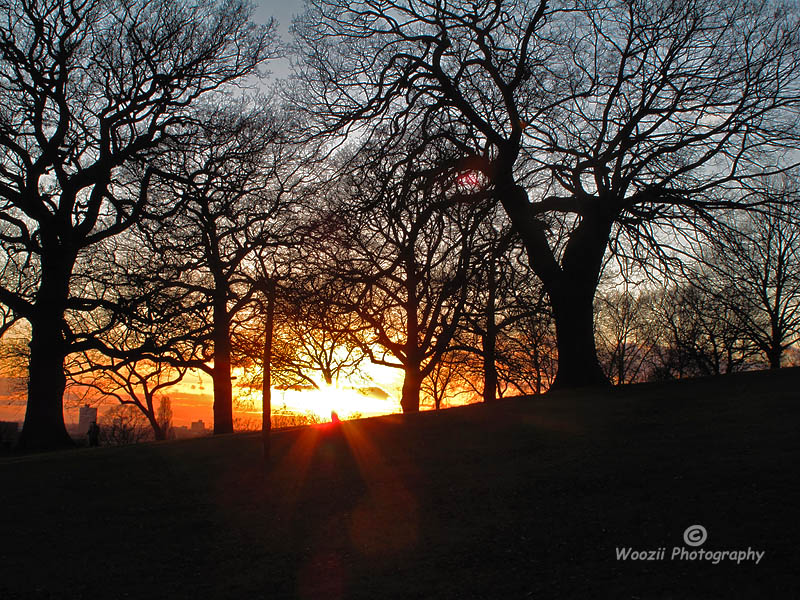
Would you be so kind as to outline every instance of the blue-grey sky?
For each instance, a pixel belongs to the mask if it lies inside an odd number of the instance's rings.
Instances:
[[[259,23],[265,23],[270,17],[274,17],[279,23],[279,29],[282,37],[287,38],[290,25],[293,16],[302,12],[304,4],[303,0],[250,0],[256,5],[255,20]]]
[[[293,17],[304,10],[304,0],[251,0],[255,5],[254,21],[262,24],[267,22],[272,16],[278,23],[278,31],[284,43],[290,41],[289,31]],[[287,76],[289,72],[289,62],[284,59],[270,61],[267,67],[273,78],[282,78]]]

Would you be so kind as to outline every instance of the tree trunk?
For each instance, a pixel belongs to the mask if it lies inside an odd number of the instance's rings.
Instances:
[[[771,317],[771,334],[769,346],[767,354],[770,369],[780,369],[782,360],[783,348],[783,344],[782,343],[784,338],[783,333],[779,324],[779,320],[778,315],[772,312]]]
[[[780,369],[782,360],[782,350],[781,345],[779,342],[776,347],[774,344],[770,349],[768,354],[769,366],[770,369]]]
[[[418,347],[420,336],[420,327],[418,319],[419,311],[419,299],[417,295],[417,286],[419,279],[412,250],[404,259],[407,278],[405,283],[407,294],[407,298],[404,306],[406,319],[407,335],[405,347],[406,362],[404,362],[405,370],[401,401],[401,406],[403,413],[414,413],[419,412],[421,383],[423,378],[421,372],[421,355]],[[432,369],[432,363],[427,366]]]
[[[418,365],[406,365],[402,391],[401,405],[403,413],[414,413],[419,412],[420,402],[420,393],[422,381],[420,370]]]
[[[270,280],[265,283],[265,291],[267,299],[265,331],[264,343],[262,360],[263,370],[262,395],[262,439],[264,460],[269,459],[271,447],[270,441],[271,421],[271,368],[274,327],[274,316],[276,296],[276,287],[275,282]]]
[[[505,183],[499,187],[501,200],[505,210],[525,246],[530,266],[542,281],[550,299],[556,324],[558,356],[558,371],[551,389],[581,387],[591,385],[608,385],[608,380],[599,364],[594,340],[593,301],[614,217],[587,210],[581,216],[580,224],[572,231],[559,264],[548,241],[544,224],[531,212],[531,206],[526,191],[514,183],[510,173],[504,176]]]
[[[66,383],[63,364],[65,355],[63,349],[64,341],[59,327],[61,320],[43,318],[31,321],[32,333],[30,349],[28,395],[24,425],[19,440],[19,447],[24,450],[49,450],[75,446],[66,429],[63,414],[63,399]]]
[[[41,281],[33,313],[29,319],[31,327],[28,392],[25,420],[18,444],[23,450],[49,450],[75,446],[66,430],[63,414],[63,399],[66,383],[64,360],[68,350],[62,333],[65,327],[64,318],[68,295],[69,280],[74,260],[63,253],[56,258],[46,254],[42,261]]]
[[[227,307],[227,300],[223,291],[214,299],[213,316],[214,363],[212,374],[214,394],[213,410],[214,414],[214,434],[233,433],[232,394],[230,325]]]
[[[25,414],[25,419],[19,441],[19,448],[26,450],[50,450],[75,446],[64,424],[64,391],[67,381],[64,371],[64,359],[68,353],[63,333],[65,328],[64,318],[69,292],[69,280],[75,260],[59,248],[59,253],[47,253],[42,260],[41,282],[33,312],[29,319],[31,326],[30,359],[28,365],[28,398]]]
[[[534,395],[541,395],[543,377],[542,372],[543,368],[541,363],[540,354],[539,350],[534,350],[533,363],[535,375],[535,380]]]
[[[482,336],[482,352],[484,377],[483,396],[484,402],[491,402],[495,400],[498,386],[498,375],[496,365],[496,341],[497,335],[496,314],[496,292],[497,284],[495,275],[496,261],[493,255],[487,270],[487,290],[488,294],[485,312],[485,332]]]
[[[496,334],[495,327],[491,327],[482,337],[483,368],[484,372],[483,398],[484,402],[491,402],[495,400],[498,386],[498,376],[496,364]]]
[[[558,355],[558,370],[551,389],[573,388],[599,384],[608,385],[608,380],[602,369],[596,353],[594,330],[593,308],[594,288],[588,290],[565,282],[561,289],[550,296],[555,320]]]
[[[148,420],[153,431],[155,440],[159,441],[163,441],[167,439],[167,429],[161,425],[155,415],[149,413],[145,416],[147,416]]]
[[[600,364],[597,354],[594,333],[594,316],[593,303],[611,228],[612,220],[594,214],[582,216],[580,223],[572,233],[564,251],[561,268],[558,276],[544,283],[551,302],[555,322],[558,354],[558,370],[551,389],[575,388],[596,385],[609,385],[609,381]]]

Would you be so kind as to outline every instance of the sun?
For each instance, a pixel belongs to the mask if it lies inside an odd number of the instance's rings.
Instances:
[[[465,190],[474,191],[483,188],[486,184],[485,178],[479,171],[471,170],[459,174],[457,178],[458,185]]]
[[[370,363],[362,365],[357,373],[350,378],[342,377],[335,384],[327,385],[323,382],[317,382],[318,388],[290,389],[272,387],[272,414],[283,412],[298,415],[314,415],[319,422],[331,421],[331,411],[335,411],[340,419],[347,419],[376,416],[403,412],[399,401],[402,387],[403,371]],[[213,400],[211,378],[203,372],[194,371],[175,387],[173,407],[180,412],[180,422],[188,422],[199,419],[209,420],[213,418],[211,411]],[[237,415],[253,422],[261,423],[261,390],[246,383],[249,379],[238,366],[234,371],[232,381],[237,399]]]
[[[284,405],[290,411],[301,413],[313,413],[322,421],[329,421],[334,410],[340,419],[346,419],[375,416],[402,412],[400,400],[403,377],[403,370],[369,363],[361,364],[358,372],[349,377],[341,377],[331,385],[321,381],[316,389],[273,391],[273,407]]]
[[[281,401],[288,409],[303,413],[313,413],[322,421],[327,421],[331,419],[332,412],[336,412],[340,419],[348,419],[394,413],[400,411],[400,405],[398,400],[378,386],[360,387],[344,385],[322,385],[318,389],[306,390],[287,390],[278,392]]]

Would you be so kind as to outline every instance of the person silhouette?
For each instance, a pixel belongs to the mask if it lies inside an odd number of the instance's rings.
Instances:
[[[334,410],[331,411],[331,424],[336,425],[340,424],[340,419],[337,412]]]
[[[88,442],[90,447],[99,447],[99,437],[100,429],[96,421],[92,421],[89,427],[87,432]]]

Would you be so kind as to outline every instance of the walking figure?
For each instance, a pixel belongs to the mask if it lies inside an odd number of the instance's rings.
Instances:
[[[88,429],[87,433],[89,445],[91,447],[99,447],[99,439],[100,429],[96,421],[92,421]]]

